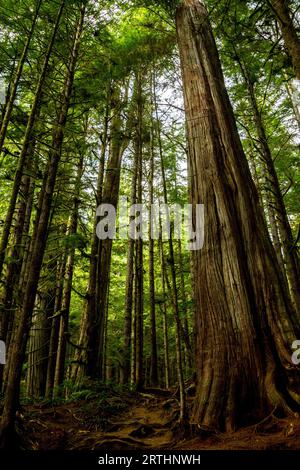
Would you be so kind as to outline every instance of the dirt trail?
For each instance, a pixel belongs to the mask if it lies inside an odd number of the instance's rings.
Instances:
[[[83,414],[79,404],[73,404],[49,407],[48,408],[34,407],[30,413],[30,419],[26,418],[26,434],[29,435],[26,447],[38,450],[54,449],[59,450],[83,450],[106,449],[116,450],[157,448],[155,449],[171,448],[174,440],[170,422],[170,415],[164,408],[167,398],[151,394],[141,393],[132,401],[126,410],[110,419],[104,430],[96,430],[97,426],[90,425],[91,417]]]
[[[176,416],[172,415],[178,407],[178,402],[170,392],[168,396],[150,392],[130,395],[110,396],[104,406],[98,402],[86,400],[54,406],[47,404],[41,404],[24,407],[24,414],[19,417],[19,430],[24,439],[22,448],[33,450],[132,450],[161,449],[196,450],[200,449],[215,450],[268,450],[300,450],[300,420],[298,416],[284,419],[279,419],[271,415],[258,424],[243,428],[233,433],[225,434],[217,432],[205,437],[196,436],[183,439],[172,432],[172,426],[176,421]]]
[[[103,449],[107,448],[115,450],[153,448],[166,448],[172,446],[173,435],[169,425],[168,426],[169,416],[163,409],[163,403],[167,400],[164,398],[159,398],[153,395],[146,395],[140,394],[139,399],[129,410],[114,419],[106,432],[100,432],[87,436],[87,440],[81,439],[73,441],[71,448],[78,449]]]

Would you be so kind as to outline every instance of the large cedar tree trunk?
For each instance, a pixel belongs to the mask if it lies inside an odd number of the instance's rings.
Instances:
[[[205,241],[203,250],[193,252],[194,286],[195,290],[197,343],[196,347],[197,389],[192,421],[205,427],[230,430],[249,421],[258,419],[274,409],[296,408],[300,398],[296,393],[294,384],[299,381],[299,374],[291,361],[291,344],[299,335],[293,324],[293,314],[288,295],[281,281],[280,271],[259,203],[258,197],[240,141],[232,109],[225,86],[217,50],[205,7],[197,0],[183,0],[177,9],[176,20],[182,70],[189,150],[189,167],[191,183],[191,199],[194,204],[202,202],[205,206]]]

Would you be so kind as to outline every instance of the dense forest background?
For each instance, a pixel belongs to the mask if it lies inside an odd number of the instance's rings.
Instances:
[[[7,365],[0,365],[0,384],[2,400],[1,445],[12,441],[16,413],[22,403],[61,403],[103,394],[114,387],[129,394],[146,390],[173,391],[177,397],[172,405],[180,424],[227,431],[258,421],[274,411],[279,418],[300,410],[299,369],[291,362],[293,341],[299,340],[300,292],[298,250],[300,235],[300,180],[299,176],[300,76],[299,1],[278,0],[206,0],[205,5],[197,0],[165,1],[0,0],[0,275],[0,339],[6,347]],[[102,203],[115,205],[126,196],[129,204],[205,204],[205,239],[203,249],[196,252],[187,249],[187,240],[170,239],[100,240],[96,235],[97,207]]]

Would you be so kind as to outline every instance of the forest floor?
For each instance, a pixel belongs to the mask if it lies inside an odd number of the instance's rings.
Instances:
[[[157,393],[152,390],[144,393],[132,393],[125,397],[121,394],[109,396],[101,403],[87,400],[54,405],[44,403],[24,406],[22,412],[19,416],[20,432],[24,437],[21,448],[35,450],[128,450],[147,449],[202,450],[300,450],[300,418],[282,420],[271,416],[259,424],[244,428],[232,434],[215,433],[204,439],[197,437],[182,438],[178,432],[172,430],[176,417],[177,401],[175,396],[161,390]]]

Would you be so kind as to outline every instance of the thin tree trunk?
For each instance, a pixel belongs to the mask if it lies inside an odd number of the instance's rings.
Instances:
[[[266,169],[266,177],[265,175],[266,186],[269,187],[268,195],[269,205],[274,205],[276,220],[278,224],[286,266],[287,275],[289,282],[291,295],[296,312],[299,312],[299,321],[300,319],[300,276],[298,256],[294,243],[292,231],[289,222],[276,170],[266,134],[264,125],[261,114],[259,110],[255,94],[254,86],[249,75],[247,67],[239,60],[240,65],[248,90],[253,112],[257,132],[262,155]],[[277,250],[277,257],[280,263],[280,254]]]
[[[169,243],[168,258],[171,265],[171,281],[169,277],[165,260],[164,260],[164,267],[163,267],[165,283],[171,300],[172,309],[175,322],[175,337],[176,359],[177,381],[179,386],[180,398],[180,421],[184,424],[187,419],[187,413],[186,396],[184,386],[184,372],[183,367],[182,344],[182,339],[184,335],[184,331],[179,314],[179,297],[177,288],[176,271],[172,267],[172,255],[170,251],[170,241]],[[174,274],[175,276],[175,286],[174,283]],[[174,250],[173,255],[174,257]],[[161,221],[160,224],[161,227]]]
[[[267,0],[267,2],[270,6],[276,17],[279,24],[284,42],[288,53],[291,58],[295,73],[296,77],[300,80],[300,40],[290,12],[287,0]]]
[[[163,331],[164,353],[164,369],[165,385],[167,389],[170,387],[170,367],[169,348],[168,327],[167,310],[166,303],[167,299],[166,288],[166,273],[165,258],[163,250],[163,242],[160,236],[159,243],[160,254],[161,268],[161,274],[162,294],[163,302],[161,308],[162,312],[163,326]]]
[[[11,84],[10,85],[10,95],[8,100],[6,104],[5,111],[1,124],[0,133],[0,154],[1,154],[6,136],[8,126],[10,121],[11,115],[17,92],[17,90],[22,73],[23,69],[27,56],[28,51],[34,32],[40,9],[43,0],[38,0],[29,32],[24,45],[22,53],[20,57],[18,65],[15,72],[15,75]],[[0,272],[1,275],[1,269]]]
[[[22,196],[18,210],[16,224],[14,228],[14,233],[10,255],[10,261],[8,264],[2,298],[0,304],[0,340],[5,341],[7,354],[9,354],[10,342],[14,320],[14,313],[20,304],[21,299],[20,290],[20,286],[23,276],[22,266],[28,256],[29,245],[28,241],[35,185],[34,179],[28,175],[24,175],[22,180],[21,191]],[[0,365],[0,389],[2,388],[3,382],[4,365]],[[33,168],[28,169],[34,172],[36,165],[34,161]],[[34,142],[32,145],[32,153],[34,149]]]
[[[178,248],[179,264],[181,292],[182,306],[183,327],[184,329],[184,338],[186,338],[185,345],[185,360],[190,370],[192,367],[192,351],[193,353],[192,345],[190,339],[190,331],[188,318],[187,301],[186,288],[185,284],[184,271],[182,248],[181,240],[179,238],[178,243]]]
[[[40,298],[36,305],[36,310],[33,316],[33,320],[28,343],[28,355],[26,379],[26,384],[27,396],[39,399],[40,398],[44,397],[46,384],[48,358],[49,354],[49,343],[51,331],[49,319],[53,314],[54,310],[54,301],[55,297],[51,292],[48,294],[42,292]]]
[[[130,239],[129,241],[127,259],[126,282],[125,310],[124,333],[124,353],[123,376],[123,383],[126,384],[130,380],[131,348],[132,326],[132,318],[133,296],[134,270],[134,261],[135,241]]]
[[[134,296],[133,298],[134,284],[134,266],[135,240],[130,238],[128,244],[126,279],[125,304],[124,338],[124,354],[123,377],[124,384],[128,383],[130,379],[131,361],[132,353],[131,349],[132,327],[132,313]],[[131,198],[130,202],[131,206],[136,204],[137,177],[138,175],[138,153],[134,152],[133,172],[131,186]]]
[[[155,279],[154,256],[154,241],[152,235],[151,216],[149,215],[149,291],[150,314],[151,324],[151,346],[150,369],[150,383],[154,386],[158,385],[158,366],[157,347],[156,324],[155,292]],[[152,118],[150,133],[151,133],[150,142],[150,160],[149,183],[149,213],[151,215],[151,208],[154,203],[154,131],[153,120]],[[151,112],[153,107],[152,73],[151,76]]]
[[[100,241],[97,236],[96,229],[98,221],[98,217],[95,215],[91,248],[89,272],[89,280],[86,299],[87,298],[84,309],[84,314],[81,319],[79,345],[86,349],[78,349],[75,354],[75,361],[76,365],[73,372],[73,377],[80,380],[81,376],[86,373],[87,359],[88,354],[87,351],[87,335],[89,335],[89,329],[90,327],[87,322],[91,321],[92,326],[92,320],[91,319],[96,309],[97,297],[96,299],[97,283],[98,250]],[[96,208],[102,203],[102,196],[105,165],[105,158],[107,149],[108,131],[110,112],[111,90],[110,92],[110,86],[107,95],[107,102],[104,123],[102,141],[101,151],[99,163],[96,192]]]
[[[80,345],[82,349],[82,355],[81,362],[85,363],[84,372],[87,376],[98,379],[102,378],[103,355],[103,340],[105,311],[107,299],[111,261],[112,239],[99,240],[96,246],[97,250],[96,254],[97,258],[97,269],[95,289],[95,295],[96,303],[88,296],[88,305],[85,312],[81,333],[81,338]],[[112,98],[111,96],[112,116],[110,130],[110,154],[107,164],[106,173],[103,186],[102,199],[102,204],[111,204],[117,209],[118,201],[122,158],[125,150],[129,142],[132,122],[130,116],[128,118],[126,129],[122,130],[122,124],[121,111],[124,105],[121,99],[119,87],[116,84]]]
[[[86,375],[92,378],[101,378],[102,373],[104,320],[109,278],[111,257],[112,240],[108,239],[98,241],[97,248],[97,269],[96,282],[95,286],[97,303],[89,306],[85,328],[88,333],[87,339],[87,354]],[[107,164],[106,175],[103,188],[102,199],[102,203],[111,204],[117,207],[119,188],[121,164],[122,153],[121,128],[122,123],[120,114],[121,110],[120,95],[112,97],[112,118],[110,132],[110,155]]]
[[[289,289],[286,273],[286,269],[282,252],[282,243],[279,236],[278,229],[278,224],[275,215],[274,203],[273,198],[274,196],[270,188],[269,175],[263,160],[264,160],[263,149],[258,146],[254,138],[250,137],[253,148],[254,149],[259,152],[259,157],[255,156],[252,151],[247,155],[252,176],[254,182],[258,193],[259,201],[264,217],[265,222],[268,226],[269,230],[275,250],[279,265],[280,265],[283,276],[283,281],[285,284],[288,291]],[[238,60],[243,74],[243,66],[239,59]],[[249,119],[252,123],[253,118],[250,114]],[[235,49],[236,58],[238,58],[237,52]]]
[[[170,285],[175,325],[176,358],[177,362],[177,372],[180,397],[180,421],[183,425],[187,419],[187,408],[185,391],[184,386],[184,380],[183,369],[181,335],[185,333],[181,323],[179,310],[177,282],[176,275],[174,249],[172,234],[170,232],[169,243],[169,256],[172,281]],[[164,203],[168,205],[168,197],[163,152],[160,131],[158,131],[158,142],[163,190]],[[154,78],[154,103],[157,122],[159,123],[158,109],[156,95],[156,84]],[[170,220],[168,220],[168,224],[170,227]],[[187,339],[186,342],[188,344]]]
[[[139,238],[136,243],[135,271],[136,285],[136,312],[135,310],[136,318],[135,322],[136,324],[136,334],[135,343],[136,341],[135,350],[136,357],[135,364],[135,384],[137,389],[139,390],[143,387],[144,383],[144,372],[143,368],[144,348],[143,317],[144,311],[143,290],[144,286],[143,273],[143,241]]]
[[[108,338],[109,340],[108,331],[108,325],[109,305],[109,293],[110,285],[109,283],[108,290],[107,303],[106,307],[105,316],[104,333],[103,362],[103,377],[106,382],[106,372],[108,360]],[[119,383],[124,383],[124,381],[121,376],[121,370],[120,373],[120,379]]]
[[[132,385],[135,385],[136,381],[137,359],[137,353],[136,355],[137,349],[137,279],[135,275],[134,277],[134,308],[132,322],[132,336],[131,341],[132,345],[131,356],[131,376],[130,380]],[[135,249],[135,254],[134,261],[136,265],[136,244],[134,245]]]
[[[47,174],[40,195],[40,208],[38,221],[32,239],[32,255],[30,258],[30,266],[28,269],[26,287],[24,293],[23,304],[18,313],[18,323],[11,355],[11,359],[2,417],[0,432],[0,445],[3,447],[8,444],[14,431],[14,422],[19,396],[22,367],[31,319],[32,313],[34,306],[38,282],[42,264],[46,243],[46,238],[53,195],[58,167],[60,160],[65,128],[73,86],[74,76],[77,59],[83,27],[85,11],[85,6],[81,5],[79,19],[76,26],[76,30],[68,63],[66,78],[57,121],[54,126],[52,143],[49,155]]]
[[[15,57],[13,63],[10,75],[8,84],[5,99],[5,103],[2,105],[0,102],[1,109],[1,113],[0,128],[1,130],[3,120],[6,113],[6,111],[10,101],[11,89],[11,88],[13,81],[14,76],[16,71],[16,67],[17,57]],[[0,152],[0,169],[1,169],[5,159],[5,156],[8,154],[2,144],[2,149]],[[3,156],[1,158],[1,152],[3,152]]]
[[[144,348],[144,282],[143,246],[143,240],[141,235],[142,231],[142,227],[140,227],[140,233],[136,241],[136,263],[135,267],[136,285],[136,365],[136,374],[135,381],[137,389],[141,389],[144,384],[144,372],[143,368]],[[142,83],[142,77],[139,71],[137,78],[137,123],[135,141],[136,146],[135,151],[137,154],[137,204],[142,204],[143,196],[142,192],[143,176],[143,113],[144,109]]]
[[[18,164],[15,176],[9,205],[4,224],[0,245],[0,275],[1,277],[8,242],[16,203],[21,183],[24,170],[28,164],[29,151],[33,137],[33,134],[35,123],[39,114],[40,105],[43,92],[43,88],[48,70],[48,66],[54,43],[57,33],[65,2],[63,0],[60,5],[50,41],[46,52],[42,69],[37,85],[27,124],[20,155],[18,160]],[[1,136],[0,138],[0,153],[1,151]],[[39,1],[40,6],[41,1]],[[25,61],[26,54],[24,58]]]
[[[46,388],[45,395],[46,398],[53,398],[55,370],[57,355],[58,342],[59,338],[60,320],[60,316],[62,300],[63,288],[63,282],[65,274],[67,253],[65,252],[60,259],[57,264],[56,285],[55,300],[54,311],[54,316],[52,320],[51,329],[50,341],[49,348],[49,356],[47,368]]]
[[[292,81],[287,81],[286,84],[286,89],[291,103],[295,118],[297,122],[300,131],[300,109],[299,100],[296,100],[295,96],[295,92],[294,88],[293,83]]]
[[[114,115],[111,122],[110,145],[110,158],[107,165],[107,169],[104,183],[102,203],[107,204],[112,204],[117,211],[118,205],[122,159],[125,151],[129,143],[131,132],[132,123],[130,110],[124,132],[122,128],[121,110],[128,101],[128,82],[125,86],[125,97],[123,103],[117,87],[115,90],[114,102],[116,106]],[[99,333],[96,346],[97,350],[95,369],[96,374],[101,380],[103,372],[104,336],[105,316],[108,300],[108,294],[110,278],[111,259],[113,240],[107,239],[105,240],[100,240],[98,253],[97,296],[98,301],[96,314],[99,322]]]
[[[17,297],[17,304],[19,305],[23,296],[23,292],[25,284],[26,279],[26,270],[28,266],[27,262],[30,256],[30,246],[32,234],[31,233],[31,224],[33,213],[34,198],[35,194],[37,173],[37,158],[35,158],[34,163],[34,176],[31,178],[27,201],[26,204],[24,224],[22,218],[18,219],[17,228],[21,230],[21,225],[23,224],[22,235],[22,240],[21,244],[22,246],[21,261],[20,272],[18,276]],[[34,220],[32,224],[34,227]]]
[[[286,269],[282,252],[282,244],[279,235],[278,230],[278,226],[275,213],[275,209],[274,209],[272,201],[268,201],[268,210],[270,230],[271,235],[273,244],[277,258],[279,266],[281,267],[282,272],[284,276],[284,280],[287,286],[288,286],[286,275]]]
[[[60,320],[58,343],[56,358],[56,363],[54,379],[54,387],[56,391],[64,381],[65,373],[65,364],[67,345],[67,337],[69,333],[69,316],[71,299],[75,253],[75,248],[71,247],[67,256],[63,287],[63,292],[61,305]],[[77,170],[74,192],[73,208],[67,233],[68,236],[77,234],[79,202],[81,183],[83,172],[84,155],[80,155]],[[84,132],[87,133],[87,127]]]

